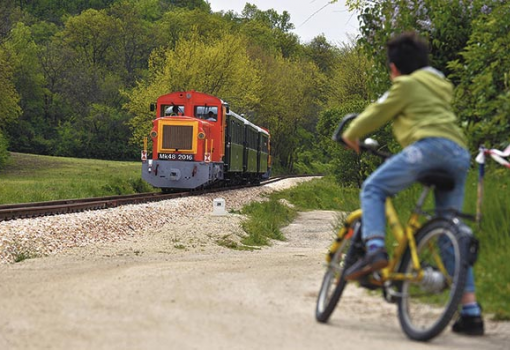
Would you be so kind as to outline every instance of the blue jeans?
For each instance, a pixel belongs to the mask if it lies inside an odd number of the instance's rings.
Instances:
[[[363,216],[362,225],[362,236],[365,241],[372,238],[379,237],[384,239],[386,226],[385,203],[387,197],[392,196],[414,184],[421,175],[430,170],[441,169],[450,173],[455,178],[455,188],[450,191],[435,190],[434,196],[437,215],[446,216],[452,208],[461,212],[464,199],[464,190],[467,174],[470,164],[470,155],[468,151],[451,140],[440,138],[427,138],[418,141],[407,147],[401,152],[390,158],[364,181],[360,195]],[[466,292],[474,292],[474,281],[472,267],[468,272],[468,278],[466,286]]]

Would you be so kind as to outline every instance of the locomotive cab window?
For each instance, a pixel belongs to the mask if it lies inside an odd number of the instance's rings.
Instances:
[[[217,121],[218,117],[218,107],[216,106],[195,106],[194,116],[197,118],[210,121]]]
[[[166,116],[180,116],[185,115],[185,109],[184,105],[161,105],[161,117]]]

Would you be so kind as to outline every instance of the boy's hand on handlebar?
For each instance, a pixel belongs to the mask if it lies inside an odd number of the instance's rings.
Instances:
[[[342,139],[347,146],[347,147],[352,149],[357,153],[358,153],[359,155],[360,151],[359,139],[351,140],[347,138],[344,136],[342,136]]]

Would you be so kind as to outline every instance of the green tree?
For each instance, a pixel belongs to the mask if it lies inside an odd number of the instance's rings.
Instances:
[[[9,63],[8,57],[2,47],[0,45],[0,109],[2,112],[0,115],[0,169],[3,168],[8,158],[8,142],[3,132],[9,124],[13,124],[21,113],[21,111],[19,104],[19,96],[12,81],[13,77],[13,70]]]
[[[8,143],[1,130],[0,131],[0,171],[4,168],[9,158],[8,145]]]
[[[152,32],[154,24],[143,18],[148,15],[148,7],[141,6],[140,2],[133,0],[124,0],[113,5],[109,11],[112,17],[118,20],[118,40],[114,45],[116,54],[119,58],[119,65],[117,73],[122,77],[125,87],[132,87],[137,80],[143,77],[147,68],[147,63],[150,53],[155,47]],[[151,3],[146,2],[147,6]]]
[[[316,92],[323,80],[323,76],[312,62],[301,60],[295,60],[287,59],[281,56],[273,57],[268,56],[261,63],[262,88],[260,98],[260,103],[255,110],[254,120],[259,125],[265,126],[270,130],[272,139],[272,150],[275,165],[284,171],[293,171],[296,155],[299,151],[299,146],[303,145],[304,140],[300,138],[307,129],[309,133],[314,130],[318,115],[317,109],[320,104]]]
[[[505,2],[501,3],[493,2],[493,8],[487,6],[478,18],[473,21],[473,30],[466,47],[460,54],[461,58],[450,62],[450,67],[453,71],[453,77],[460,82],[455,91],[455,107],[470,138],[471,149],[476,150],[482,143],[487,147],[499,147],[507,144],[510,138],[510,127],[508,122],[510,113],[510,62],[508,58],[508,53],[510,49],[510,25],[508,21],[510,17],[510,4]]]
[[[229,23],[219,15],[211,14],[200,9],[191,10],[184,8],[175,8],[163,14],[162,18],[156,25],[155,29],[157,32],[155,39],[158,46],[163,47],[169,50],[174,50],[177,42],[181,39],[186,39],[190,40],[193,36],[198,36],[203,40],[217,40],[222,37],[224,32],[229,30]]]
[[[335,69],[332,74],[330,86],[326,94],[328,98],[328,108],[320,114],[317,130],[316,143],[317,147],[316,158],[321,160],[325,163],[330,163],[330,170],[340,184],[360,186],[365,177],[369,174],[380,164],[379,160],[364,154],[360,156],[333,142],[331,136],[342,118],[346,115],[352,113],[361,113],[364,109],[375,96],[370,87],[371,76],[369,71],[372,64],[361,51],[359,47],[346,45],[340,51],[335,60]],[[396,144],[389,126],[371,135],[378,141],[382,148],[388,148],[395,150]]]
[[[290,21],[290,15],[286,10],[281,14],[272,9],[264,11],[260,10],[254,5],[247,3],[241,14],[237,19],[242,23],[241,30],[249,39],[253,44],[258,45],[276,54],[280,54],[285,58],[289,58],[300,54],[300,47],[298,37],[289,31],[295,27]]]
[[[260,87],[259,73],[254,65],[249,59],[246,50],[246,41],[241,37],[226,32],[220,39],[210,40],[204,40],[195,33],[190,39],[182,38],[178,41],[174,51],[160,50],[155,50],[151,56],[149,67],[149,76],[147,80],[139,82],[136,88],[127,93],[129,100],[125,108],[134,115],[130,123],[133,129],[134,141],[138,144],[149,133],[153,116],[148,110],[148,106],[159,96],[174,91],[183,91],[192,89],[220,97],[230,103],[233,109],[237,111],[248,110],[259,101],[258,91]]]
[[[148,42],[146,35],[148,30],[137,12],[130,13],[125,1],[110,9],[111,15],[105,10],[87,10],[77,16],[68,19],[62,32],[55,36],[52,46],[48,46],[47,55],[60,51],[64,60],[52,60],[52,56],[46,56],[49,62],[45,66],[58,83],[56,87],[57,102],[62,102],[68,112],[58,123],[55,128],[59,135],[54,143],[57,155],[65,155],[69,152],[73,152],[73,156],[107,159],[130,159],[134,153],[128,148],[129,128],[126,123],[128,116],[120,112],[126,98],[119,91],[134,84],[134,79],[143,75],[142,68],[144,57],[143,49]],[[117,133],[116,139],[111,135],[112,131]],[[60,70],[55,70],[56,66],[60,66]],[[111,145],[106,147],[108,139]],[[133,29],[130,33],[129,26]]]
[[[128,143],[130,135],[130,129],[127,123],[127,115],[114,108],[105,105],[97,104],[92,104],[89,114],[77,120],[65,122],[58,127],[59,141],[55,148],[55,154],[61,156],[77,157],[76,155],[87,158],[120,160],[129,159],[135,159],[138,149]]]
[[[351,8],[359,12],[361,38],[357,41],[374,64],[371,74],[373,78],[371,82],[371,88],[378,94],[387,89],[389,85],[387,74],[385,45],[392,35],[407,31],[417,31],[423,36],[429,39],[431,51],[431,64],[449,75],[448,62],[457,58],[459,53],[465,45],[471,32],[471,21],[479,15],[480,1],[466,0],[453,1],[435,0],[382,0],[380,1],[347,1]]]
[[[0,39],[6,37],[10,31],[12,26],[13,20],[13,16],[16,11],[15,3],[11,1],[1,1],[0,4]]]
[[[305,52],[308,57],[314,62],[321,72],[330,76],[335,70],[338,59],[339,53],[339,49],[328,42],[324,35],[319,35],[313,39],[310,43],[305,45]]]
[[[0,130],[4,129],[9,124],[14,123],[21,113],[21,109],[19,103],[20,98],[13,81],[14,77],[13,78],[14,70],[10,63],[12,61],[9,56],[0,45],[0,109],[3,113],[0,113]]]
[[[48,154],[47,142],[49,126],[46,122],[44,117],[45,89],[46,80],[39,59],[40,48],[35,42],[30,28],[22,22],[18,22],[12,29],[7,39],[4,43],[4,47],[9,56],[9,60],[13,68],[13,81],[20,98],[19,102],[22,112],[19,118],[5,129],[9,139],[16,139],[15,149],[18,151],[30,151],[35,153]]]
[[[456,86],[453,105],[468,135],[471,149],[476,150],[480,143],[492,144],[506,141],[510,132],[507,121],[509,109],[507,52],[509,47],[507,36],[508,29],[509,7],[506,1],[463,0],[455,1],[429,0],[384,0],[379,2],[367,1],[349,1],[351,8],[359,10],[362,36],[359,43],[375,64],[369,73],[374,77],[371,90],[380,93],[390,84],[387,78],[384,46],[391,35],[406,30],[414,30],[429,39],[431,51],[431,64],[445,72]]]
[[[210,12],[211,10],[210,4],[206,1],[202,0],[166,0],[173,6],[185,8],[190,9],[188,10],[201,9],[199,10]]]
[[[337,107],[349,101],[354,100],[369,101],[378,98],[370,88],[370,83],[373,78],[370,73],[373,64],[363,53],[359,46],[345,46],[335,57],[333,69],[330,74],[328,88],[324,93],[328,102],[327,107]]]
[[[329,109],[320,114],[319,121],[317,125],[317,139],[318,147],[321,151],[323,158],[331,164],[331,170],[337,181],[339,183],[345,186],[353,186],[360,187],[364,177],[364,171],[360,157],[354,152],[332,141],[331,137],[334,131],[343,117],[350,113],[357,113],[365,107],[364,101],[351,101],[344,104],[340,107]]]
[[[103,10],[88,9],[77,16],[69,18],[65,24],[65,29],[62,34],[66,44],[70,47],[88,64],[92,66],[106,67],[110,69],[116,69],[119,59],[116,51],[120,38],[120,30],[121,24],[119,20],[110,16]]]
[[[31,0],[17,0],[16,4],[20,9],[29,13],[37,18],[59,24],[62,24],[62,18],[68,15],[77,15],[88,9],[93,9],[100,10],[108,7],[119,0],[39,0],[35,1]]]
[[[31,29],[22,22],[18,22],[13,28],[7,40],[5,41],[4,46],[9,54],[14,70],[14,82],[21,98],[20,102],[24,113],[31,113],[35,111],[39,112],[42,105],[43,95],[43,89],[45,82],[44,75],[41,68],[38,55],[39,51],[38,45],[33,40]]]

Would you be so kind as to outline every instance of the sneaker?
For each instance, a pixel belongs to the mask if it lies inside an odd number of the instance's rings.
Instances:
[[[385,249],[381,248],[371,253],[366,254],[363,258],[359,260],[350,267],[345,271],[345,280],[356,280],[361,277],[388,266],[388,255]]]
[[[482,316],[466,316],[460,315],[453,325],[452,327],[452,331],[459,334],[479,336],[484,335],[484,324]]]

